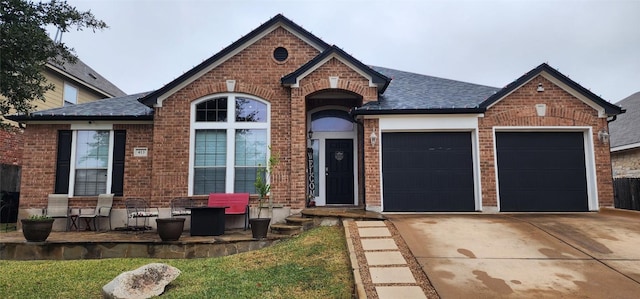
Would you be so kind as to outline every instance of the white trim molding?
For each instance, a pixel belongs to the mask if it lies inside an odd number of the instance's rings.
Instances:
[[[598,202],[598,188],[595,155],[594,150],[593,129],[589,126],[541,126],[537,127],[533,126],[495,126],[492,130],[494,161],[495,182],[497,206],[499,211],[501,202],[500,198],[498,170],[496,132],[583,132],[585,163],[585,169],[587,184],[587,193],[588,207],[589,211],[596,211],[599,209]]]

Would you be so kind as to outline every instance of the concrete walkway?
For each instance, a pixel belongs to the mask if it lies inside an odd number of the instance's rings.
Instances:
[[[368,298],[365,289],[375,293],[379,299],[396,298],[428,298],[416,279],[406,260],[401,253],[390,231],[384,221],[355,221],[358,236],[352,235],[350,231],[350,221],[344,221],[345,232],[347,236],[348,245],[356,283],[358,298]],[[366,262],[366,266],[359,263],[358,256],[365,256],[359,260]]]
[[[640,214],[626,217],[604,213],[577,213],[573,214],[517,214],[479,215],[475,214],[457,215],[387,215],[404,240],[442,298],[640,298]]]

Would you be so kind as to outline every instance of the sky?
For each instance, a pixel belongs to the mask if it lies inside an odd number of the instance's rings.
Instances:
[[[110,28],[100,31],[85,30],[64,33],[62,41],[74,48],[79,58],[128,94],[158,89],[280,13],[328,43],[339,47],[365,64],[495,87],[503,87],[542,63],[546,63],[606,100],[614,103],[640,90],[640,0],[603,0],[593,1],[547,0],[526,1],[472,0],[387,0],[300,0],[296,1],[244,0],[232,1],[218,0],[70,0],[67,2],[82,11],[90,10],[97,18],[105,21]]]

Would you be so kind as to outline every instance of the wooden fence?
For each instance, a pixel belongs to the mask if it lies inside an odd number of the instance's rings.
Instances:
[[[632,210],[636,210],[640,211],[640,178],[618,178],[614,180],[614,204],[615,208],[627,209]]]

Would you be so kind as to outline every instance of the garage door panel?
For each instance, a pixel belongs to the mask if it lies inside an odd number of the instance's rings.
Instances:
[[[382,139],[383,157],[383,185],[384,211],[405,211],[409,212],[432,211],[475,211],[473,174],[471,146],[471,133],[464,132],[433,133],[383,133]]]
[[[579,132],[498,132],[496,136],[500,206],[501,211],[588,211],[585,157],[583,133]]]

